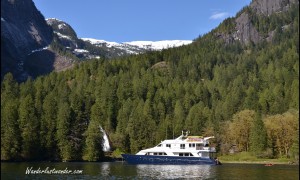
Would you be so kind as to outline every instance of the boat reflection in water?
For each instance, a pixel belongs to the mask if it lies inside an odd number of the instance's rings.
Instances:
[[[101,163],[99,174],[103,177],[110,179],[118,178],[125,179],[207,179],[213,177],[215,174],[215,170],[216,166],[206,165],[152,165],[146,164],[132,165],[122,162],[122,163],[119,162],[115,163]]]
[[[212,166],[208,165],[200,165],[202,166],[196,165],[142,165],[142,164],[136,166],[137,172],[137,177],[143,178],[158,179],[206,179],[211,177],[211,170]]]

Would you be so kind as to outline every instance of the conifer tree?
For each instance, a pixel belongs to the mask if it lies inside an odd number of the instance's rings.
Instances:
[[[57,106],[56,99],[54,95],[54,93],[50,92],[45,98],[42,107],[42,115],[40,129],[41,141],[41,145],[43,149],[44,153],[43,154],[47,157],[45,158],[53,159],[57,153],[55,152],[56,148],[55,133],[56,128],[57,112]]]
[[[73,159],[74,155],[73,148],[70,141],[71,121],[71,110],[68,103],[64,102],[58,105],[57,122],[57,127],[56,136],[57,144],[59,155],[63,161],[68,161]]]
[[[4,160],[15,160],[19,158],[21,148],[20,135],[20,131],[19,129],[17,119],[18,121],[18,105],[16,100],[15,99],[11,99],[6,101],[5,105],[2,107],[1,105],[1,159]]]
[[[21,131],[22,143],[22,147],[21,156],[25,159],[34,159],[38,158],[39,154],[40,147],[39,130],[39,122],[36,116],[35,108],[34,107],[34,102],[31,96],[32,95],[28,95],[21,99],[21,100],[19,108],[19,127]]]
[[[103,150],[103,135],[101,131],[100,130],[100,124],[97,119],[92,119],[90,122],[88,127],[85,133],[83,134],[86,136],[85,143],[84,151],[83,156],[83,160],[92,161],[97,161],[104,156],[103,152],[102,148]]]
[[[20,154],[21,147],[20,136],[20,131],[18,125],[18,104],[19,106],[18,99],[18,85],[13,78],[13,74],[9,73],[5,75],[1,84],[1,160],[13,160],[18,158]]]
[[[176,136],[180,134],[184,127],[185,117],[183,107],[180,101],[176,101],[176,103],[174,111],[174,119],[175,121],[173,125],[174,127],[173,132],[173,136]]]
[[[263,151],[266,150],[267,144],[267,134],[264,123],[262,119],[261,114],[260,112],[256,112],[255,118],[252,125],[250,132],[250,150],[258,156],[260,156]]]

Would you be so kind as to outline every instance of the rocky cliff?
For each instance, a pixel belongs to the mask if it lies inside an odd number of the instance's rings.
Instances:
[[[262,15],[269,16],[274,13],[279,12],[286,11],[289,9],[291,5],[300,2],[297,0],[253,0],[250,6],[257,14]]]
[[[1,0],[1,79],[6,72],[12,72],[16,77],[21,78],[26,78],[28,74],[24,69],[23,65],[25,60],[30,53],[36,49],[40,49],[47,46],[51,43],[52,39],[52,28],[48,26],[43,16],[36,8],[32,0]]]
[[[298,6],[299,2],[298,0],[253,0],[250,5],[244,8],[238,13],[235,18],[230,18],[224,21],[220,27],[225,26],[229,26],[232,28],[217,28],[214,34],[217,38],[222,39],[227,43],[231,43],[235,41],[238,41],[246,45],[250,43],[256,44],[264,40],[271,41],[276,27],[274,27],[274,22],[272,22],[272,16],[281,15],[279,14],[286,13],[294,5]],[[286,21],[287,22],[281,22],[281,27],[287,27],[290,23]]]
[[[47,19],[47,24],[51,26],[55,35],[60,39],[60,42],[63,46],[75,49],[78,45],[77,44],[77,37],[76,33],[71,26],[64,22],[53,18],[54,19]]]
[[[89,43],[89,44],[78,38],[76,33],[74,29],[67,23],[61,20],[54,18],[48,18],[50,19],[46,19],[48,25],[52,26],[54,38],[52,43],[52,47],[56,47],[55,51],[58,51],[70,54],[80,59],[88,59],[104,57],[107,53]]]

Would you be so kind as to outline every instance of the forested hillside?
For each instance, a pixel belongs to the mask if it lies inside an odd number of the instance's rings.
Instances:
[[[106,130],[114,149],[134,153],[143,148],[150,147],[165,139],[180,135],[183,129],[189,129],[193,135],[214,135],[220,154],[226,154],[234,146],[237,151],[249,151],[260,157],[267,157],[271,158],[284,157],[298,158],[299,154],[299,11],[298,3],[285,12],[277,13],[268,18],[274,18],[273,35],[271,40],[262,40],[256,43],[244,44],[237,40],[228,42],[219,35],[230,34],[233,27],[231,18],[227,19],[217,28],[197,39],[191,44],[186,46],[109,60],[97,59],[77,65],[73,69],[58,73],[54,73],[18,84],[9,72],[1,83],[1,160],[85,160],[94,161],[103,159],[100,125]],[[259,27],[258,32],[265,32],[264,26],[268,26],[267,18],[258,16],[251,21]]]

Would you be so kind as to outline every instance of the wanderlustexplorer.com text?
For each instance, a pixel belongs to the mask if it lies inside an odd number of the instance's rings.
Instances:
[[[37,169],[33,169],[33,167],[27,167],[25,173],[26,174],[54,174],[82,174],[83,172],[83,170],[68,170],[67,166],[64,170],[58,170],[54,168],[50,169],[49,167],[44,168],[46,169],[41,169],[40,167]]]

